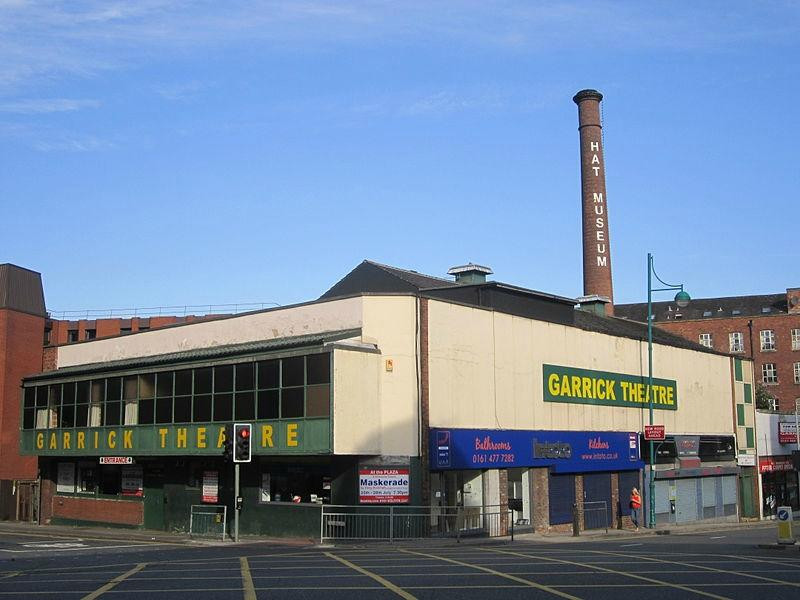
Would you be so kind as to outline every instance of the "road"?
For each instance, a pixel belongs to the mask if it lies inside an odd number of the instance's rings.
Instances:
[[[76,537],[63,535],[4,533],[0,536],[0,598],[118,599],[167,598],[171,600],[319,598],[341,600],[381,598],[495,600],[524,598],[635,599],[672,599],[695,598],[781,600],[800,598],[800,554],[796,547],[779,551],[758,548],[758,544],[774,542],[775,526],[760,525],[744,528],[718,529],[704,533],[662,536],[642,535],[618,536],[611,539],[570,541],[526,540],[480,543],[422,543],[399,546],[371,545],[328,547],[303,547],[261,543],[205,545]]]

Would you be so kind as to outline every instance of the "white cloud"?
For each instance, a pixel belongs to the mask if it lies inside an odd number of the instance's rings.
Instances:
[[[0,103],[0,112],[22,114],[40,114],[66,112],[76,111],[88,108],[95,108],[99,106],[100,102],[96,100],[81,99],[49,98],[51,99],[22,99],[4,103]]]
[[[657,48],[676,50],[727,47],[756,40],[762,43],[794,43],[800,31],[800,4],[778,2],[757,4],[686,1],[656,4],[639,2],[589,2],[574,0],[483,2],[467,0],[449,2],[365,0],[267,0],[214,2],[210,1],[169,0],[0,1],[0,89],[12,89],[33,82],[68,76],[90,77],[105,70],[161,59],[165,51],[206,52],[226,44],[278,44],[309,48],[335,44],[367,45],[413,42],[495,47],[509,51],[551,51],[605,47],[626,49]]]

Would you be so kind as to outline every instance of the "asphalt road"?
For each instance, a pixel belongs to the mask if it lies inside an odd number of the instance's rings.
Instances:
[[[795,548],[778,551],[758,548],[758,544],[774,541],[774,526],[757,526],[682,535],[657,536],[633,535],[601,540],[560,541],[520,540],[513,542],[341,546],[337,547],[303,547],[268,544],[214,545],[80,538],[60,535],[3,533],[0,537],[0,598],[118,599],[167,598],[174,600],[298,598],[338,600],[395,598],[489,600],[526,598],[635,599],[661,599],[708,598],[776,600],[800,598],[800,552]]]

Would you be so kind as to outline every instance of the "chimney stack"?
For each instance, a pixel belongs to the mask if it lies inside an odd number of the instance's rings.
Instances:
[[[600,296],[608,299],[605,309],[607,315],[613,315],[613,293],[605,176],[605,167],[602,144],[602,127],[600,115],[600,103],[603,97],[601,93],[595,90],[587,89],[578,92],[572,99],[578,106],[580,141],[582,204],[583,264],[584,287],[583,292],[585,296]]]

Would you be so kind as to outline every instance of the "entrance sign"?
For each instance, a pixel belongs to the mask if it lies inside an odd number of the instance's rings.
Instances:
[[[647,441],[665,441],[665,425],[645,425],[644,432],[644,439]]]
[[[130,465],[134,463],[133,457],[127,456],[102,456],[99,460],[99,464],[104,465]]]
[[[792,520],[793,522],[792,508],[787,506],[778,507],[776,516],[778,525],[778,543],[792,545],[796,543],[792,532]]]
[[[396,503],[406,503],[410,502],[409,485],[409,468],[394,469],[362,468],[359,472],[359,503],[373,504]]]
[[[648,386],[648,377],[543,364],[543,398],[545,402],[551,402],[613,406],[627,408],[650,408],[652,395],[652,408],[660,410],[678,410],[677,381],[653,378],[652,388]]]
[[[593,471],[608,471],[641,469],[644,463],[640,460],[639,443],[639,433],[633,432],[524,430],[454,429],[431,429],[430,447],[436,447],[436,452],[430,452],[430,470],[511,468],[518,467],[552,467],[556,473],[571,473]]]
[[[207,503],[218,503],[219,498],[218,491],[218,471],[203,471],[202,498],[202,502]]]

